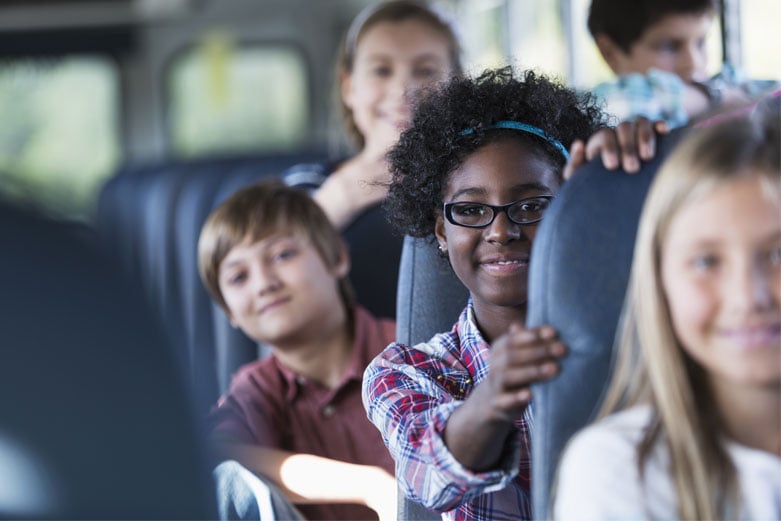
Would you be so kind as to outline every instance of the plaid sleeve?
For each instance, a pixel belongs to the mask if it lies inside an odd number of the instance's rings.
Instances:
[[[381,432],[385,443],[396,463],[396,478],[407,496],[434,510],[448,511],[483,494],[504,488],[517,474],[520,455],[520,444],[517,436],[510,436],[500,469],[488,472],[472,472],[457,461],[445,445],[443,435],[446,422],[454,410],[463,403],[458,387],[458,371],[429,353],[431,349],[412,348],[399,344],[392,344],[367,367],[363,383],[363,399],[369,418]]]
[[[651,68],[645,74],[633,73],[618,77],[613,81],[601,83],[593,89],[594,94],[603,100],[606,111],[620,122],[635,119],[642,116],[652,120],[666,120],[671,129],[685,125],[689,118],[684,107],[685,86],[682,80],[675,74]]]

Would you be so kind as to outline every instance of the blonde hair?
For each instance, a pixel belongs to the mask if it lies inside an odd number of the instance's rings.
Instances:
[[[459,39],[452,23],[430,3],[414,0],[391,0],[370,5],[365,8],[354,18],[343,39],[338,55],[335,94],[338,98],[341,122],[347,136],[353,145],[360,149],[364,148],[365,138],[356,125],[352,112],[342,98],[339,87],[342,76],[352,74],[357,49],[361,38],[369,28],[384,22],[401,22],[407,20],[418,20],[427,24],[447,38],[450,49],[450,57],[453,74],[462,74],[461,51]]]
[[[722,443],[723,430],[706,384],[704,371],[681,347],[672,327],[670,313],[663,290],[660,271],[663,244],[670,224],[680,209],[717,188],[742,177],[759,175],[765,193],[777,204],[781,204],[781,176],[779,112],[774,110],[727,121],[709,128],[694,130],[682,141],[657,174],[645,204],[639,226],[629,287],[617,339],[617,365],[600,416],[640,403],[649,403],[652,409],[652,418],[638,447],[640,471],[654,444],[661,440],[670,450],[671,476],[678,501],[678,514],[681,519],[714,519],[724,517],[727,502],[738,505],[738,491],[734,467]]]
[[[343,241],[319,205],[303,190],[290,187],[278,179],[260,182],[239,190],[211,213],[203,227],[198,241],[198,265],[201,278],[212,298],[228,313],[228,308],[219,286],[219,269],[222,262],[233,248],[248,239],[254,243],[278,233],[287,233],[309,238],[327,267],[334,268],[343,256]],[[350,282],[346,276],[338,281],[340,295],[350,318],[355,305],[354,294]]]

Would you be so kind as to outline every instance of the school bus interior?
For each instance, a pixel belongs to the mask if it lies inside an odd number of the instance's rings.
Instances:
[[[355,14],[372,0],[0,0],[0,192],[3,198],[51,217],[51,221],[10,210],[0,213],[1,243],[15,246],[0,253],[3,395],[22,396],[3,413],[4,418],[30,417],[14,407],[61,419],[23,428],[57,432],[61,442],[54,450],[107,455],[111,448],[96,435],[128,448],[122,460],[111,464],[128,470],[122,481],[104,480],[105,501],[91,510],[81,505],[39,511],[4,507],[0,490],[0,517],[114,517],[106,505],[123,503],[115,491],[149,491],[185,476],[176,500],[203,488],[206,475],[199,462],[199,432],[193,421],[212,406],[237,367],[262,355],[262,348],[233,328],[211,302],[197,274],[196,249],[200,227],[212,209],[241,186],[282,173],[294,165],[337,160],[351,151],[338,126],[333,74],[339,40]],[[537,68],[582,89],[610,76],[585,28],[588,0],[441,0],[461,31],[467,73],[507,63]],[[450,328],[467,295],[427,241],[396,238],[405,241],[401,272],[384,269],[353,275],[372,282],[358,283],[359,300],[373,312],[398,317],[398,339],[413,342]],[[772,20],[781,19],[781,4],[775,0],[725,0],[708,48],[724,60],[744,67],[754,77],[778,78],[780,46]],[[114,513],[122,517],[209,518],[213,505],[174,502]],[[347,235],[352,252],[389,246],[371,235],[373,213]],[[0,428],[0,460],[33,430],[13,432],[4,419]],[[534,450],[547,451],[542,440],[561,427],[560,418],[540,419]],[[554,318],[541,308],[534,321],[560,320],[577,338],[579,325],[568,315]],[[149,425],[168,413],[175,417],[163,433],[148,433]],[[91,415],[125,419],[115,426],[81,420]],[[581,291],[582,287],[554,281],[547,262],[535,264],[553,283]],[[104,471],[96,465],[89,480],[73,486],[95,487]],[[70,249],[75,252],[65,267],[51,261]],[[98,239],[105,253],[83,244],[83,237]],[[561,266],[580,252],[555,252]],[[79,241],[61,231],[75,227],[84,231]],[[42,347],[22,355],[11,344]],[[569,274],[594,283],[597,292],[599,279],[578,272]],[[84,429],[77,434],[62,429],[75,423]],[[593,311],[617,315],[608,304]],[[47,322],[59,314],[60,331]],[[114,262],[123,277],[107,272]],[[20,279],[37,281],[33,292]],[[550,286],[531,287],[545,296]],[[625,182],[642,185],[643,175]],[[561,392],[551,387],[541,399]],[[423,296],[441,295],[428,305]],[[596,182],[590,185],[598,191],[608,187]],[[40,457],[32,446],[30,462]],[[631,248],[629,231],[622,245]],[[119,381],[103,381],[118,372]],[[157,442],[168,451],[152,451]],[[545,482],[552,469],[543,468]],[[86,334],[92,341],[78,345]]]

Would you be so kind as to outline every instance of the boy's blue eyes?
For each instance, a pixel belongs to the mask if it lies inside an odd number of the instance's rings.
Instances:
[[[682,48],[682,44],[680,42],[670,41],[666,41],[668,42],[663,42],[656,46],[659,51],[674,53],[678,51]]]
[[[670,40],[668,41],[663,41],[654,46],[655,49],[660,52],[677,53],[681,51],[686,47],[686,43],[682,41],[674,40]],[[702,50],[705,46],[705,39],[697,40],[696,47],[698,50]]]
[[[296,254],[296,250],[292,248],[288,248],[290,249],[285,249],[278,252],[273,255],[274,260],[284,260],[288,259],[292,257]]]
[[[297,255],[298,251],[295,247],[288,247],[270,253],[263,262],[266,262],[270,261],[274,263],[284,262],[293,258]],[[248,278],[248,269],[243,268],[228,276],[225,280],[229,286],[235,286],[243,284]]]

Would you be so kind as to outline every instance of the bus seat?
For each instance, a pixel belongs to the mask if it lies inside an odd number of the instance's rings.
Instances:
[[[137,261],[140,257],[139,246],[140,234],[136,220],[139,212],[138,207],[140,198],[138,194],[147,177],[155,173],[145,166],[125,166],[104,184],[100,193],[96,214],[95,225],[102,237],[111,238],[111,246],[114,255],[128,274],[138,277],[140,265]]]
[[[468,299],[468,292],[452,271],[445,260],[440,257],[433,238],[413,238],[408,236],[404,238],[399,273],[397,297],[397,325],[396,334],[398,342],[410,345],[429,340],[434,334],[445,331],[449,331],[457,320]],[[416,502],[405,497],[403,491],[399,490],[398,501],[398,520],[419,520],[440,519],[439,515],[425,508]]]
[[[654,174],[662,159],[677,140],[680,132],[659,138],[655,159],[644,164],[639,174],[631,175],[604,169],[599,158],[583,167],[559,192],[537,231],[531,258],[527,322],[530,327],[551,324],[570,351],[561,364],[561,376],[533,388],[535,424],[532,436],[532,494],[535,519],[549,519],[550,493],[561,450],[573,433],[594,418],[610,375],[613,341],[627,286],[637,225],[645,196]]]
[[[202,442],[170,345],[150,312],[137,285],[128,284],[119,267],[98,250],[96,239],[71,225],[50,221],[0,203],[0,243],[4,244],[0,262],[0,392],[5,397],[0,403],[0,472],[4,477],[0,500],[0,519],[212,519],[217,517],[213,487]]]
[[[225,157],[183,161],[170,161],[124,168],[104,185],[99,197],[96,225],[109,251],[119,257],[126,272],[144,291],[147,299],[175,349],[186,377],[196,410],[202,416],[215,403],[222,389],[219,383],[228,380],[216,365],[222,350],[233,352],[236,335],[230,333],[228,345],[219,335],[225,328],[215,328],[211,301],[200,280],[197,269],[197,241],[203,222],[217,203],[239,188],[269,175],[278,175],[292,164],[324,157],[317,150],[274,155]],[[251,360],[241,357],[237,363]],[[232,372],[235,367],[223,369]],[[235,351],[243,352],[240,345]]]

